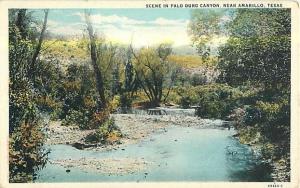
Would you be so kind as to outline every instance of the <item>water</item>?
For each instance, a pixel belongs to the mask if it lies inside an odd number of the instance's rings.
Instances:
[[[165,115],[165,112],[168,115],[173,115],[190,116],[195,116],[195,109],[191,108],[186,109],[180,108],[176,108],[160,107],[156,107],[156,109],[161,109],[163,114]],[[132,114],[147,115],[148,113],[148,111],[143,109],[127,108],[119,108],[116,113],[127,114]]]
[[[72,171],[67,174],[65,168],[58,165],[48,163],[44,169],[39,172],[37,182],[105,182],[110,181],[117,182],[124,181],[128,182],[169,181],[270,181],[268,168],[260,164],[249,147],[240,143],[232,137],[234,130],[206,129],[200,129],[188,127],[171,127],[168,131],[155,134],[136,144],[129,145],[115,150],[102,152],[83,150],[78,150],[70,146],[64,145],[54,145],[50,147],[52,151],[49,156],[50,160],[65,159],[71,158],[73,159],[85,157],[88,158],[143,158],[147,161],[152,161],[151,165],[145,170],[131,174],[121,175],[110,175],[92,172],[85,172],[76,168],[67,168]]]

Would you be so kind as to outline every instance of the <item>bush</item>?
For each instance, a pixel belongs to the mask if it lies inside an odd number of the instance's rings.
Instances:
[[[197,92],[198,91],[198,87],[177,87],[175,91],[179,97],[180,98],[176,97],[174,98],[177,100],[176,103],[181,105],[183,108],[191,105],[195,105],[197,104],[199,100],[199,96]]]
[[[260,109],[255,106],[247,106],[245,109],[245,114],[243,118],[243,123],[249,126],[253,126],[254,125],[261,122],[262,120],[262,113]]]
[[[281,100],[281,101],[270,103],[271,102],[266,102],[258,101],[256,105],[261,111],[262,115],[261,130],[268,140],[269,140],[273,143],[284,144],[286,144],[286,147],[289,148],[290,128],[290,106],[289,102],[285,100]]]
[[[83,111],[71,110],[62,122],[62,126],[77,125],[82,129],[89,129],[90,127],[90,119],[91,115],[89,111]]]
[[[97,112],[93,114],[92,123],[94,128],[96,128],[100,125],[101,125],[106,122],[109,118],[110,114],[110,109],[108,108],[105,109],[99,112]]]
[[[115,95],[111,101],[109,103],[109,107],[111,112],[115,112],[117,109],[121,104],[121,97],[119,95]]]
[[[43,148],[45,137],[41,129],[42,129],[41,122],[36,120],[34,122],[28,123],[23,122],[10,136],[9,143],[9,172],[10,170],[9,176],[10,182],[29,182],[33,181],[36,176],[36,170],[43,168],[46,163],[49,151]]]
[[[240,105],[240,100],[243,96],[241,91],[236,88],[233,88],[225,84],[212,84],[208,85],[200,86],[196,87],[196,91],[198,96],[197,106],[198,105],[201,107],[197,109],[196,114],[199,116],[207,118],[218,118],[222,119],[227,118],[227,117],[231,112],[234,108]]]
[[[271,102],[267,101],[259,100],[255,104],[249,105],[244,106],[243,108],[235,109],[230,117],[236,121],[236,127],[238,128],[240,140],[244,143],[257,143],[258,134],[260,137],[259,143],[261,144],[261,153],[264,158],[269,160],[278,160],[283,158],[288,159],[289,155],[290,145],[290,105],[289,101],[286,96],[282,96]]]
[[[86,142],[93,143],[112,144],[118,141],[121,136],[122,138],[122,135],[119,128],[115,125],[115,120],[112,118],[110,118],[101,125],[99,127],[96,132],[89,134],[85,139]]]
[[[130,97],[128,93],[122,93],[120,97],[120,105],[121,107],[125,107],[126,108],[127,107],[131,107],[132,103],[132,99]]]
[[[189,108],[192,103],[192,101],[190,97],[188,96],[183,96],[182,98],[181,96],[180,103],[181,107],[184,108]]]
[[[31,73],[31,63],[34,43],[23,36],[18,27],[10,22],[9,29],[9,182],[32,182],[36,175],[36,170],[42,168],[47,159],[47,152],[43,147],[45,136],[41,128],[41,118],[39,115],[39,109],[36,103],[36,99],[41,96],[40,89],[35,87],[36,81]],[[35,71],[39,71],[38,66]],[[38,73],[34,76],[38,77]]]

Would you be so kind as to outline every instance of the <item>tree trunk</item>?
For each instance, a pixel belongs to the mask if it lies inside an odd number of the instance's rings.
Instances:
[[[35,74],[36,70],[35,70],[37,58],[40,52],[42,43],[44,38],[45,30],[46,32],[47,22],[48,14],[49,10],[47,10],[49,9],[45,10],[44,20],[43,25],[40,36],[38,42],[37,46],[33,55],[30,69],[30,73],[32,77],[33,83],[35,83]]]
[[[26,18],[26,11],[28,10],[24,9],[20,9],[17,14],[16,23],[15,23],[17,27],[18,28],[22,38],[25,39],[27,37],[26,26],[25,20]]]
[[[96,81],[96,85],[99,96],[100,96],[101,104],[98,104],[100,108],[105,108],[106,106],[106,101],[104,91],[104,87],[102,75],[100,68],[97,64],[97,56],[96,45],[96,41],[92,25],[90,19],[90,14],[86,12],[85,11],[85,16],[87,27],[88,32],[90,40],[91,59],[92,64],[94,71]]]

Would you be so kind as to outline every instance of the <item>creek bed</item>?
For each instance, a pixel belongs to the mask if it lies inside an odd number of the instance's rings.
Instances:
[[[161,131],[154,133],[137,143],[121,146],[118,148],[107,151],[80,150],[68,145],[50,145],[51,152],[49,155],[49,161],[44,168],[38,174],[36,182],[128,182],[187,181],[271,181],[268,168],[259,162],[257,158],[253,153],[250,147],[240,144],[236,139],[231,136],[235,134],[235,130],[219,129],[203,129],[192,127],[185,127],[171,126]],[[81,161],[98,161],[105,161],[103,163],[88,165],[82,167],[80,161],[76,166],[76,160]],[[72,159],[74,164],[68,165],[62,165],[54,161],[66,161]],[[136,165],[135,168],[130,169],[130,165],[125,166],[126,160],[131,162]],[[113,161],[111,169],[105,168],[105,164]],[[95,165],[99,165],[100,170],[96,170]]]

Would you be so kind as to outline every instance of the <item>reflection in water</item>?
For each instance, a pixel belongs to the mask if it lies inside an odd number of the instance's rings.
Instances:
[[[269,164],[261,162],[257,156],[253,155],[252,149],[247,146],[239,144],[240,145],[236,144],[235,148],[228,146],[225,148],[227,152],[226,153],[226,159],[229,166],[234,166],[234,169],[229,167],[229,177],[230,181],[234,181],[255,182],[268,182],[272,181],[270,174],[271,172],[271,167]]]
[[[117,181],[132,181],[136,182],[147,181],[272,181],[269,177],[269,167],[263,166],[255,156],[249,147],[241,144],[231,136],[236,133],[232,130],[206,129],[200,129],[188,127],[174,127],[165,132],[155,134],[139,143],[126,146],[116,150],[101,152],[94,151],[78,150],[70,146],[62,145],[57,145],[51,146],[52,151],[48,158],[52,160],[69,159],[67,158],[78,159],[83,157],[88,158],[104,159],[111,158],[117,159],[120,158],[141,158],[152,163],[147,169],[130,174],[114,175],[101,174],[92,172],[85,172],[75,167],[71,168],[69,173],[66,173],[66,169],[58,165],[48,163],[44,169],[39,174],[38,182],[74,182]]]
[[[233,181],[255,182],[271,182],[273,181],[270,175],[271,171],[271,167],[269,164],[265,163],[256,163],[249,166],[249,167],[243,170],[231,172],[233,173],[230,175],[230,179]]]
[[[157,109],[160,109],[164,111],[163,115],[167,114],[168,115],[173,115],[190,116],[194,116],[195,114],[195,109],[191,108],[190,109],[176,108],[171,108],[157,107]],[[148,113],[148,111],[144,109],[129,108],[123,107],[117,109],[116,113],[125,114],[130,114],[147,115]]]

